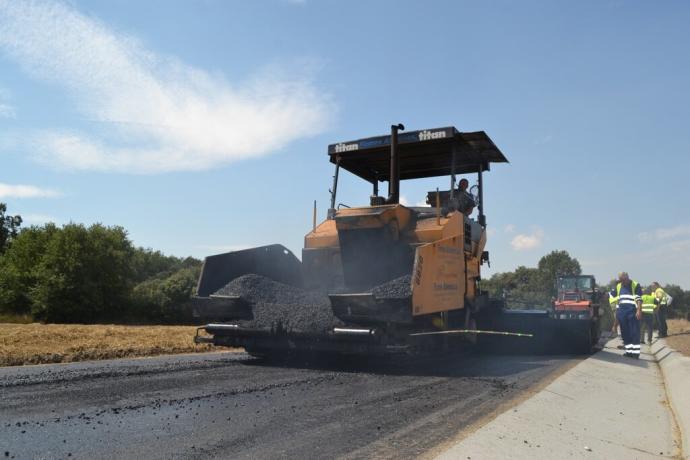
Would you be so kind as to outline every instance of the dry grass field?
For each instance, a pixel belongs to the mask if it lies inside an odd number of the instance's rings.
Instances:
[[[671,347],[687,356],[690,356],[690,321],[679,319],[673,319],[667,321],[668,327],[668,336],[666,340],[670,347]]]
[[[211,346],[202,344],[198,345],[192,343],[196,328],[191,326],[132,326],[110,325],[20,324],[0,323],[0,366],[51,363],[131,357],[137,357],[168,354],[211,351]]]

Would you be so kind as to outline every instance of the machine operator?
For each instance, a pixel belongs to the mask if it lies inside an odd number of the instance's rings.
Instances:
[[[472,213],[476,204],[474,197],[468,192],[469,182],[468,180],[463,178],[459,181],[458,192],[458,210],[468,216]]]

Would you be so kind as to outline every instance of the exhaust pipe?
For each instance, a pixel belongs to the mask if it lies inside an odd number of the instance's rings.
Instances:
[[[406,129],[403,124],[400,123],[396,125],[391,125],[391,150],[390,163],[389,186],[389,194],[385,204],[399,204],[400,189],[399,191],[400,179],[399,175],[400,171],[398,148],[398,131]]]

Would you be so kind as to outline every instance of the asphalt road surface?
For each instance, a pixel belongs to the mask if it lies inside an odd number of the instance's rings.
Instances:
[[[461,431],[511,401],[529,394],[582,359],[577,357],[463,355],[450,358],[436,358],[310,363],[294,362],[287,365],[258,361],[243,353],[216,353],[139,359],[9,368],[0,368],[0,458],[335,458],[414,458],[456,438]]]

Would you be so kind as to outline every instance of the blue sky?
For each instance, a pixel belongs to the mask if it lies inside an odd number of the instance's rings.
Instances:
[[[485,130],[512,163],[494,166],[485,183],[493,273],[536,263],[544,253],[563,248],[579,259],[585,271],[605,282],[623,269],[643,283],[659,280],[690,288],[690,194],[690,89],[690,6],[687,2],[583,1],[406,2],[402,1],[117,1],[27,2],[0,0],[0,199],[29,223],[101,222],[125,227],[136,244],[172,254],[202,256],[231,249],[281,242],[298,254],[311,223],[312,200],[317,200],[320,220],[325,217],[332,171],[325,149],[331,143],[386,133],[391,123],[403,122],[410,130],[452,125],[463,131]],[[352,205],[367,203],[370,186],[344,173],[337,201]],[[447,178],[402,183],[402,195],[411,205],[423,200],[426,191],[446,186]]]

